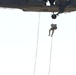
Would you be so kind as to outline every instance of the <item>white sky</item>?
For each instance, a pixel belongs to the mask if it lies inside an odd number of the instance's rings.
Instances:
[[[23,12],[22,10],[10,9],[0,9],[0,75],[33,75],[33,71],[35,60],[36,43],[37,41],[37,29],[38,25],[39,13],[37,12]],[[55,32],[53,40],[53,45],[51,61],[51,75],[76,75],[76,12],[71,12],[73,13],[62,14],[58,16],[56,20],[52,21],[58,25],[58,29]],[[38,54],[36,70],[36,74],[34,75],[48,75],[49,63],[50,50],[51,42],[51,37],[48,37],[48,32],[50,28],[50,24],[52,23],[51,14],[53,13],[42,13],[41,11],[40,16],[40,24],[39,37]]]

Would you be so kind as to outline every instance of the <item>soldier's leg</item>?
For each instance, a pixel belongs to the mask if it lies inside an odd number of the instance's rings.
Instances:
[[[50,37],[51,30],[50,28],[49,33],[48,37],[49,35]]]
[[[52,30],[51,38],[53,36],[54,32],[54,30]]]

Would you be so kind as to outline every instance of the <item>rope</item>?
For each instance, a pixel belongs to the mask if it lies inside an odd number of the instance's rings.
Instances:
[[[52,51],[53,41],[53,37],[52,35],[51,43],[50,54],[49,66],[49,70],[48,75],[50,75],[51,65],[51,57]]]
[[[38,48],[39,37],[39,33],[40,21],[40,13],[39,11],[39,15],[38,26],[37,37],[37,39],[36,50],[35,60],[34,69],[33,75],[35,75],[36,67],[37,58]]]

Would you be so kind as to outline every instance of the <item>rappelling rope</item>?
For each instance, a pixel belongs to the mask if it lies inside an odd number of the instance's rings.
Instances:
[[[37,58],[38,48],[39,37],[39,33],[40,21],[40,13],[39,11],[39,15],[38,26],[37,35],[37,39],[36,50],[35,61],[34,68],[33,75],[35,75],[36,67]]]
[[[50,53],[49,64],[49,66],[48,75],[50,75],[51,69],[51,58],[52,52],[53,40],[53,35],[51,38],[51,42]],[[54,19],[52,19],[51,22],[53,24]]]
[[[57,24],[53,24],[53,18],[52,21],[51,27],[49,31],[49,35],[50,37],[50,33],[52,30],[51,38],[51,42],[50,55],[49,64],[49,68],[48,75],[50,75],[51,69],[51,60],[52,50],[53,42],[53,38],[54,30],[58,29],[57,28]],[[54,14],[54,13],[53,12],[53,14]]]
[[[53,35],[51,38],[51,42],[50,53],[50,57],[49,64],[49,68],[48,75],[50,75],[51,69],[51,56],[52,52],[53,40]]]

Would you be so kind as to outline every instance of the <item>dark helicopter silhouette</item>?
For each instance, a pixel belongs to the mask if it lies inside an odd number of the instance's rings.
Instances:
[[[16,8],[21,9],[25,11],[36,11],[41,12],[39,11],[44,12],[53,12],[52,18],[55,19],[57,15],[61,13],[66,12],[76,11],[76,0],[4,0],[0,0],[0,7],[11,8]],[[46,2],[49,1],[50,5],[51,6],[47,6],[46,3]],[[54,14],[54,12],[59,12],[56,14]]]

